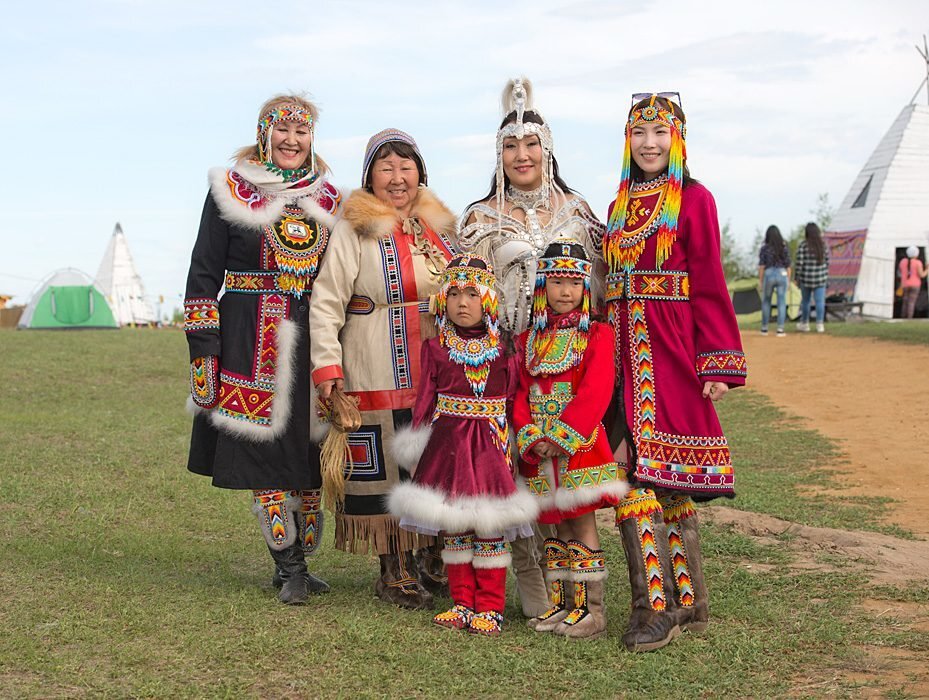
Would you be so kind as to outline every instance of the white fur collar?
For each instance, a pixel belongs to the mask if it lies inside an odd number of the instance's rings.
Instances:
[[[396,210],[390,205],[378,199],[364,189],[357,189],[352,192],[345,203],[343,216],[360,236],[367,236],[375,238],[382,238],[390,235],[399,220]],[[432,230],[456,240],[456,216],[427,188],[421,187],[410,213],[410,218],[419,218]]]

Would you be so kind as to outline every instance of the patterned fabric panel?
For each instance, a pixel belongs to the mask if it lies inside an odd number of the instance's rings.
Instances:
[[[187,333],[204,330],[219,330],[220,324],[218,300],[209,298],[193,298],[184,300],[184,329]]]
[[[218,358],[213,355],[197,358],[191,363],[190,371],[191,397],[196,405],[205,409],[210,409],[216,406],[219,400],[218,389]]]
[[[696,367],[698,375],[721,375],[745,377],[747,373],[746,359],[743,352],[730,350],[722,350],[713,352],[701,353],[697,356]]]

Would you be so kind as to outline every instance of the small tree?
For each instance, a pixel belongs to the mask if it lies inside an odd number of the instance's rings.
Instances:
[[[721,229],[721,257],[725,278],[727,282],[737,279],[753,276],[754,272],[751,262],[751,254],[740,246],[731,232],[731,224],[728,220]]]

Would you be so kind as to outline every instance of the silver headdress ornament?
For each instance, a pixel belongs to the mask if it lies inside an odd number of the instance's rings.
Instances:
[[[535,209],[542,208],[550,209],[553,188],[560,192],[554,179],[553,140],[550,128],[541,114],[534,106],[532,85],[528,78],[523,77],[509,80],[502,94],[502,103],[504,118],[515,111],[515,120],[506,124],[499,129],[496,140],[497,167],[496,172],[496,204],[499,211],[503,212],[505,199],[509,199],[512,205],[525,211],[527,215],[534,214]],[[542,164],[542,184],[538,189],[531,192],[521,191],[511,186],[505,187],[503,160],[503,147],[505,139],[513,137],[521,140],[529,135],[537,135],[545,158]],[[531,121],[524,121],[526,112],[531,112],[541,119],[541,124]]]

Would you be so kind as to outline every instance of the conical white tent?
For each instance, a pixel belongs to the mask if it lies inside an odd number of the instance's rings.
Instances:
[[[929,245],[929,106],[910,104],[904,108],[862,169],[832,220],[827,237],[831,248],[833,261],[830,267],[829,291],[853,292],[854,299],[864,303],[863,312],[870,316],[892,318],[896,280],[896,253],[898,248]]]
[[[121,225],[117,222],[97,273],[95,283],[108,300],[118,323],[122,325],[154,323],[157,317],[151,304],[146,298],[143,284],[141,278],[137,272]]]

